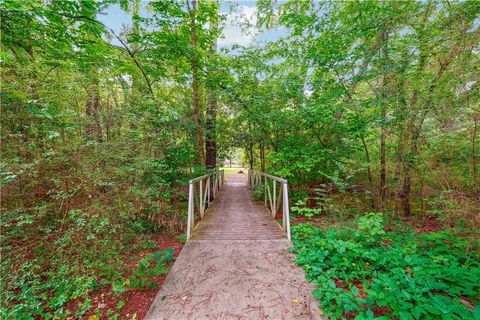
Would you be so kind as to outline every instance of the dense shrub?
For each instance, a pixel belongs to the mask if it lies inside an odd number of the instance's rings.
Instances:
[[[155,230],[174,235],[183,229],[185,217],[183,201],[186,197],[182,184],[189,178],[180,168],[172,168],[167,160],[153,159],[137,155],[121,142],[115,145],[98,146],[94,149],[84,148],[82,161],[73,161],[81,148],[74,146],[56,151],[56,157],[38,156],[28,164],[11,161],[4,161],[1,168],[2,198],[2,214],[0,218],[2,253],[0,287],[2,298],[0,305],[0,319],[17,319],[67,317],[65,305],[76,298],[87,303],[75,317],[88,310],[88,294],[92,291],[110,284],[117,293],[125,286],[125,273],[128,267],[124,262],[125,258],[145,249],[154,250],[151,243],[147,241]],[[156,264],[149,260],[143,262],[138,275],[131,279],[132,286],[138,287],[151,285],[148,275],[164,272],[162,263]],[[115,147],[116,153],[110,153],[111,147]]]

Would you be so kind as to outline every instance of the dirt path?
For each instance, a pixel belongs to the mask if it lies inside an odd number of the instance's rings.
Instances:
[[[146,319],[273,319],[321,319],[317,301],[311,295],[314,286],[306,282],[303,271],[292,263],[294,256],[287,250],[292,243],[284,237],[283,231],[264,206],[251,200],[251,193],[246,184],[246,174],[226,174],[226,183],[220,194],[183,249],[148,312]]]

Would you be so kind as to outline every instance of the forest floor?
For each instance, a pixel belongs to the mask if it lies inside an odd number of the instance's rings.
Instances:
[[[154,277],[150,280],[157,282],[155,288],[137,289],[129,289],[119,295],[115,295],[110,285],[91,292],[89,296],[92,302],[92,307],[82,319],[94,320],[103,319],[143,319],[148,311],[155,297],[162,286],[168,274],[168,273]],[[174,249],[174,258],[178,257],[184,245],[177,240],[159,233],[152,236],[157,248],[155,250],[149,249],[144,250],[131,255],[126,255],[123,260],[128,267],[124,277],[127,278],[137,266],[140,260],[149,254],[171,248]],[[74,314],[79,305],[79,299],[70,302],[66,308]]]

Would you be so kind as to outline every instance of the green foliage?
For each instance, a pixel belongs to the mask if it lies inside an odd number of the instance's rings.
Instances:
[[[178,241],[183,244],[185,244],[187,240],[186,237],[186,233],[184,233],[180,234],[177,238],[177,242]]]
[[[296,215],[304,216],[308,219],[310,219],[315,216],[319,215],[322,211],[318,208],[310,208],[306,206],[306,199],[302,200],[295,201],[295,205],[290,208],[292,213]]]
[[[0,318],[13,319],[81,317],[91,305],[86,297],[91,291],[111,284],[115,295],[124,291],[125,256],[141,250],[152,250],[155,246],[146,234],[161,232],[174,236],[183,229],[185,220],[185,186],[192,173],[194,162],[194,127],[191,118],[191,100],[188,87],[192,72],[189,65],[192,57],[198,54],[204,68],[204,58],[219,30],[210,23],[220,19],[215,2],[200,2],[198,8],[198,48],[191,48],[189,17],[185,2],[153,3],[148,18],[139,17],[138,7],[131,12],[132,27],[117,35],[97,19],[119,1],[104,0],[66,1],[5,0],[1,6],[1,114],[2,157],[0,167],[0,181],[2,189],[1,218],[2,242]],[[68,315],[64,305],[75,299],[84,302],[77,315]],[[145,274],[152,268],[159,274],[162,263],[142,262]],[[130,1],[121,0],[121,7],[128,11],[136,5]],[[141,275],[136,281],[143,282]]]
[[[388,184],[387,198],[394,194],[406,194],[396,199],[406,214],[425,209],[414,189],[434,195],[449,189],[466,198],[479,193],[479,167],[478,148],[480,88],[477,77],[480,58],[478,52],[480,3],[476,1],[458,1],[447,5],[442,1],[290,1],[257,1],[258,23],[290,30],[281,40],[269,43],[260,48],[245,48],[239,56],[232,59],[235,79],[233,90],[243,103],[238,120],[245,132],[240,141],[248,153],[255,155],[259,146],[267,159],[263,164],[271,173],[287,178],[291,186],[318,183],[332,184],[343,190],[354,184],[367,189],[372,195],[372,206],[394,208],[394,201],[378,201],[378,191]],[[381,187],[376,179],[385,165],[389,168]],[[258,167],[261,161],[254,155],[253,163]]]
[[[407,208],[410,190],[435,194],[417,206],[427,213],[475,230],[478,203],[474,198],[479,192],[478,148],[480,87],[478,79],[480,60],[478,52],[480,1],[258,1],[258,23],[289,31],[284,39],[255,47],[212,50],[226,15],[219,14],[219,1],[197,1],[198,7],[190,11],[186,1],[150,1],[147,15],[140,14],[140,1],[116,0],[49,1],[26,0],[3,0],[1,11],[1,115],[2,157],[0,165],[1,202],[1,318],[55,318],[81,317],[92,304],[86,296],[94,289],[111,284],[116,295],[126,290],[122,256],[138,249],[152,250],[156,245],[144,237],[156,231],[174,235],[184,230],[187,180],[208,171],[200,166],[197,137],[207,137],[205,105],[215,100],[218,155],[230,156],[234,147],[243,147],[250,163],[289,179],[289,185],[328,184],[342,192],[354,184],[367,188],[375,200],[381,159],[387,159],[387,195],[400,194]],[[346,308],[370,318],[374,305],[387,306],[400,318],[416,317],[471,316],[458,302],[460,295],[475,301],[476,285],[466,286],[465,269],[478,278],[477,258],[461,255],[463,242],[446,234],[435,239],[404,233],[383,232],[383,219],[374,213],[359,219],[356,228],[318,231],[298,226],[296,236],[316,266],[311,278],[327,289],[317,291],[334,315]],[[312,198],[316,204],[310,209],[304,199],[312,194],[295,194],[293,212],[311,219],[320,214],[341,215],[323,186]],[[131,15],[131,26],[116,34],[96,19],[116,4]],[[130,282],[137,287],[149,286],[151,276],[165,271],[155,256],[143,259]],[[63,307],[76,297],[84,302],[76,315],[68,315]],[[363,302],[355,294],[358,289],[352,281],[361,281],[368,296]],[[349,282],[350,291],[332,286],[332,278]],[[254,191],[254,200],[264,201],[264,185]],[[195,92],[199,94],[199,110],[192,108]],[[303,239],[302,233],[312,233],[311,239]],[[252,22],[235,21],[247,28]],[[435,275],[428,263],[440,270]],[[379,148],[381,135],[386,148]]]
[[[129,278],[129,286],[132,288],[153,288],[158,284],[150,279],[153,277],[158,276],[169,272],[165,265],[173,261],[173,249],[169,248],[169,249],[151,254],[139,261],[138,267],[134,270]]]
[[[416,234],[410,231],[400,232],[384,232],[384,220],[380,214],[372,213],[359,218],[351,227],[319,229],[306,224],[295,226],[293,230],[293,252],[297,253],[296,263],[304,269],[308,279],[318,287],[313,294],[319,299],[321,308],[331,319],[338,319],[346,316],[357,319],[374,319],[373,314],[383,314],[383,319],[478,319],[480,285],[477,280],[480,276],[480,258],[478,254],[469,250],[468,242],[445,232],[436,232],[428,234]]]
[[[121,240],[117,235],[122,225],[98,214],[88,214],[81,210],[70,210],[62,222],[51,221],[49,215],[7,214],[1,217],[2,229],[6,230],[2,245],[6,253],[2,256],[1,273],[1,288],[3,295],[1,310],[2,318],[29,318],[33,316],[44,317],[51,316],[53,313],[63,314],[62,306],[72,299],[84,297],[91,291],[104,284],[120,279],[122,275],[120,258]],[[25,252],[16,252],[13,247],[8,246],[17,239],[27,239],[34,242],[28,244],[32,251],[27,256]],[[83,307],[87,309],[87,301]],[[36,224],[40,228],[33,228]]]
[[[308,196],[298,200],[295,203],[291,208],[292,212],[297,215],[307,217],[305,218],[310,219],[321,214],[326,215],[331,215],[337,217],[341,214],[340,210],[336,207],[326,189],[326,185],[323,184],[316,188],[313,189],[313,196],[310,197]],[[310,200],[314,203],[314,207],[310,207],[307,205]],[[307,195],[309,194],[305,192]]]
[[[264,201],[265,199],[265,186],[262,184],[261,184],[257,186],[256,187],[253,191],[252,197],[254,201]]]

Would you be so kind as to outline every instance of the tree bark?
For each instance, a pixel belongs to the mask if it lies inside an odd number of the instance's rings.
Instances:
[[[131,96],[132,104],[134,105],[141,100],[141,96],[142,92],[141,87],[142,84],[138,72],[132,72]],[[140,0],[134,0],[132,4],[132,33],[138,35],[139,35],[140,29],[139,23],[137,19],[134,19],[134,16],[138,16],[140,13]],[[138,48],[139,49],[137,44],[133,42],[132,47],[132,52],[137,52]]]
[[[414,166],[415,157],[418,156],[418,141],[423,129],[423,124],[433,102],[433,96],[438,84],[438,81],[441,79],[448,67],[456,56],[464,50],[464,46],[459,43],[454,47],[453,47],[443,59],[438,63],[440,67],[430,84],[427,91],[427,97],[421,110],[417,110],[418,92],[415,92],[412,99],[411,117],[413,126],[412,132],[410,136],[410,147],[405,164],[404,176],[400,193],[399,194],[403,211],[406,216],[411,215],[411,210],[409,201],[411,177]],[[422,70],[425,64],[425,57],[419,62],[419,70]],[[415,120],[419,111],[420,113],[418,123],[415,127]]]
[[[259,145],[260,156],[261,172],[265,172],[265,147],[263,141],[261,141]]]
[[[200,110],[199,69],[199,64],[197,46],[196,18],[197,12],[197,0],[192,0],[189,12],[191,20],[191,27],[190,25],[191,35],[192,55],[191,59],[192,79],[192,90],[193,110],[192,114],[195,128],[195,135],[196,163],[201,166],[205,166],[205,162],[203,134],[201,124]]]
[[[249,153],[249,165],[250,169],[254,170],[254,159],[253,144],[249,144],[248,155]]]
[[[369,188],[372,193],[373,190],[373,184],[371,171],[370,164],[370,157],[367,145],[363,136],[360,137],[360,138],[362,142],[364,149],[367,162],[367,171],[369,183]],[[374,198],[372,194],[371,201],[371,205],[372,209],[376,209],[375,208]]]
[[[95,135],[98,142],[102,142],[102,135],[99,115],[100,101],[98,84],[94,83],[87,87],[87,95],[86,102],[85,113],[87,117],[87,123],[85,126],[85,136],[91,136]]]
[[[386,102],[387,80],[387,71],[386,64],[388,60],[388,34],[385,30],[382,31],[383,47],[383,54],[384,58],[383,65],[383,80],[381,96],[381,126],[380,149],[380,175],[379,198],[379,208],[382,213],[384,210],[384,204],[386,193],[386,156],[385,152],[386,130],[386,123],[387,109]]]
[[[217,103],[212,90],[209,90],[208,95],[209,97],[206,121],[206,140],[205,144],[206,148],[206,168],[215,168],[217,161],[216,138],[216,115]]]
[[[415,157],[418,156],[418,140],[422,131],[424,121],[427,113],[427,109],[424,109],[420,116],[417,126],[414,125],[415,121],[414,120],[416,115],[412,115],[411,123],[408,127],[412,129],[412,132],[410,136],[410,147],[409,152],[405,155],[404,166],[404,174],[403,178],[400,192],[398,194],[403,213],[407,216],[411,215],[410,198],[411,184],[412,172],[414,167],[415,161]],[[413,101],[413,105],[416,106],[418,97],[414,94]],[[411,111],[415,112],[417,108],[413,107]],[[428,106],[429,102],[425,105]]]
[[[210,81],[207,93],[207,99],[206,126],[205,124],[206,132],[206,142],[205,146],[206,152],[206,168],[215,168],[217,164],[216,136],[216,123],[217,103],[215,89],[212,81]],[[217,47],[217,40],[215,39],[212,45],[210,54],[213,56],[215,54]],[[211,28],[216,28],[216,25],[212,25]]]

